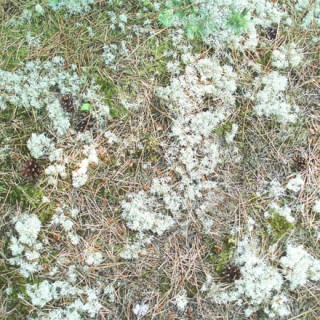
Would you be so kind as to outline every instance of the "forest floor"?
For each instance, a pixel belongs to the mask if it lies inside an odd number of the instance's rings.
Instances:
[[[319,258],[320,220],[320,72],[320,0],[250,0],[246,1],[194,0],[149,1],[143,0],[0,0],[0,319],[115,319],[196,319],[320,319],[320,262]]]

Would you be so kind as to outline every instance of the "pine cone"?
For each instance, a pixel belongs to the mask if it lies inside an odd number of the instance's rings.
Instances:
[[[23,164],[22,175],[27,178],[31,180],[36,180],[40,175],[42,171],[42,169],[41,167],[35,159],[30,159]]]
[[[93,126],[94,124],[94,120],[92,116],[87,114],[82,114],[84,115],[81,115],[79,122],[76,126],[76,130],[82,132],[86,130],[90,130]]]
[[[68,93],[63,95],[60,100],[61,105],[64,110],[64,111],[69,112],[73,112],[74,110],[74,103],[72,95]]]
[[[275,40],[277,35],[277,28],[273,27],[268,27],[266,30],[266,35],[269,40]]]
[[[227,264],[225,268],[222,272],[221,274],[224,282],[232,283],[233,282],[236,280],[240,279],[241,275],[241,272],[239,267],[235,265],[233,265]]]
[[[293,156],[294,165],[295,169],[299,171],[304,170],[306,168],[307,164],[307,159],[299,155],[298,155],[294,157]]]

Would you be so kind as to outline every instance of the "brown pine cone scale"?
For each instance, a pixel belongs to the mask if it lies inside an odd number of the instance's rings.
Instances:
[[[40,175],[42,171],[42,167],[39,164],[35,159],[30,159],[23,164],[22,175],[26,178],[32,180],[36,180]]]

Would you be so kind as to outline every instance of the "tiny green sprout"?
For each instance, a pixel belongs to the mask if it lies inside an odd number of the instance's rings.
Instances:
[[[241,12],[239,12],[235,11],[233,7],[231,9],[232,13],[231,17],[228,19],[227,24],[239,34],[246,28],[249,22],[247,15],[249,10],[245,9]]]
[[[190,15],[188,20],[188,24],[186,26],[186,33],[189,40],[194,40],[194,38],[196,38],[200,37],[202,30],[203,25],[199,23],[198,18],[194,15]]]
[[[232,238],[227,239],[227,244],[231,246],[231,247],[235,246],[236,242],[236,240],[235,239],[231,237]]]
[[[213,32],[215,29],[215,24],[211,20],[207,13],[203,11],[191,0],[170,0],[165,2],[165,6],[166,8],[161,11],[158,18],[164,28],[171,27],[176,23],[180,26],[183,26],[185,32],[188,39],[191,40],[205,36],[209,32]]]
[[[166,9],[159,15],[159,19],[164,28],[171,26],[173,26],[172,25],[174,21],[174,10],[172,9]]]
[[[91,105],[88,103],[86,103],[82,105],[80,109],[82,111],[89,111],[91,109]]]

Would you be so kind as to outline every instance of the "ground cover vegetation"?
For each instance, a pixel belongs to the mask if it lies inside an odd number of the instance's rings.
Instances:
[[[320,264],[319,250],[320,228],[320,83],[319,79],[320,43],[320,0],[315,0],[149,0],[0,0],[0,319],[78,320],[83,319],[157,319],[162,320],[185,319],[318,319],[320,307],[319,296]]]

